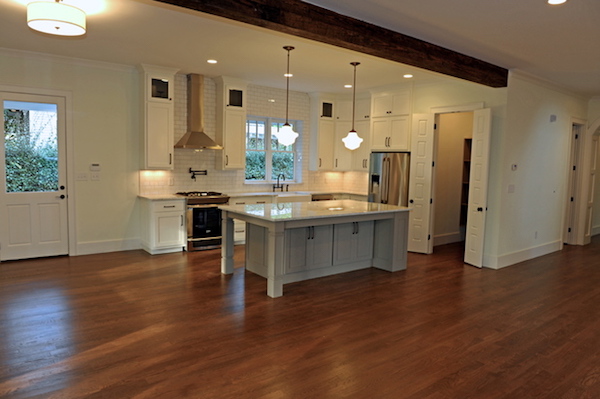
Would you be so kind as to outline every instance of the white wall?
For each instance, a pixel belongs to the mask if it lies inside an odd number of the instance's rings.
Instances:
[[[497,224],[497,236],[492,238],[497,240],[491,251],[486,253],[485,265],[496,268],[509,265],[554,251],[562,248],[562,230],[566,200],[566,193],[571,126],[573,117],[585,119],[587,100],[564,92],[549,85],[511,72],[509,79],[505,128],[501,138],[493,143],[495,179],[495,207],[492,211],[491,221]],[[514,192],[509,194],[509,186],[514,187]],[[513,164],[518,166],[516,170],[510,170]]]
[[[66,150],[73,155],[69,167],[73,172],[89,172],[90,163],[101,163],[101,181],[76,181],[68,188],[69,196],[75,196],[76,216],[76,241],[78,253],[100,252],[139,247],[139,220],[137,207],[139,156],[138,99],[137,76],[132,67],[98,63],[60,57],[36,55],[17,51],[1,50],[0,55],[0,84],[33,88],[66,91],[72,94],[72,129],[66,133],[72,138],[73,147]]]

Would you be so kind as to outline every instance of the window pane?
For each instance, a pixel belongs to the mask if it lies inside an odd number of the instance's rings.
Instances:
[[[295,175],[294,172],[294,153],[290,152],[274,152],[272,155],[272,179],[276,180],[278,175],[283,174],[286,180],[294,180]]]
[[[265,134],[265,121],[247,120],[246,139],[246,148],[256,150],[264,150],[265,148],[264,140]]]
[[[53,104],[19,102],[15,101],[4,101],[4,108],[5,150],[6,180],[7,192],[34,192],[57,191],[58,187],[57,106]]]
[[[246,157],[245,180],[266,180],[266,169],[265,165],[266,153],[263,151],[246,151]]]

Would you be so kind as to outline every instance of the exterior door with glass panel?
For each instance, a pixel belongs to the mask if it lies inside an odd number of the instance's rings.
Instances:
[[[0,99],[3,105],[3,122],[0,149],[0,260],[21,259],[68,254],[68,240],[65,139],[65,99],[61,97],[0,92]]]

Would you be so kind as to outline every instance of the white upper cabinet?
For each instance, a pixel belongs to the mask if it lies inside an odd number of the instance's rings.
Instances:
[[[216,142],[224,148],[216,152],[216,168],[221,170],[244,169],[245,164],[246,106],[247,100],[246,96],[247,84],[243,80],[222,76],[215,79],[216,83],[217,112],[216,113]]]
[[[140,74],[143,103],[141,111],[141,124],[143,131],[143,144],[141,169],[173,169],[173,147],[174,125],[174,82],[177,69],[154,66],[143,64],[140,68]]]
[[[321,93],[310,93],[310,118],[311,124],[310,145],[309,170],[318,171],[332,170],[334,165],[334,153],[333,149],[335,136],[335,124],[334,120],[335,104],[334,97]]]
[[[370,149],[376,151],[410,151],[410,108],[411,92],[408,88],[391,92],[379,93],[373,94],[371,122],[371,140]]]
[[[406,115],[410,114],[410,91],[408,90],[401,91],[390,93],[381,93],[373,95],[372,106],[372,117],[392,116],[399,115]]]

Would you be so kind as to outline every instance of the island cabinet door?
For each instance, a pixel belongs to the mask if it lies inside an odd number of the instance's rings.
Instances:
[[[285,267],[286,273],[292,273],[304,271],[312,269],[331,266],[332,262],[332,255],[333,247],[332,243],[333,235],[333,225],[326,225],[324,226],[313,226],[286,230],[286,263]]]
[[[372,221],[356,222],[339,224],[335,225],[334,234],[334,240],[333,263],[334,265],[351,263],[361,261],[366,261],[372,259],[373,255],[373,246],[374,224],[373,220]]]

